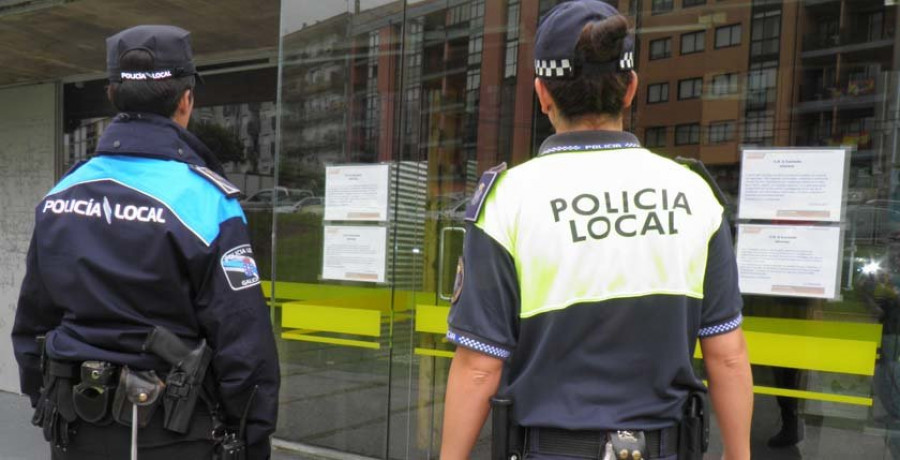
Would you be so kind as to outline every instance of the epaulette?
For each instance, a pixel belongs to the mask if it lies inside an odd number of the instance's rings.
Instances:
[[[699,175],[708,183],[716,198],[722,206],[727,207],[729,203],[728,199],[716,182],[705,166],[700,160],[693,158],[687,158],[678,156],[675,160],[678,163],[685,166],[692,171]]]
[[[465,217],[466,221],[474,222],[478,220],[480,214],[484,203],[492,188],[500,174],[508,168],[505,162],[486,171],[482,176],[477,185],[474,193],[466,208]]]
[[[241,194],[240,189],[218,174],[203,166],[189,165],[190,169],[201,176],[205,178],[218,188],[227,196],[232,198],[237,197]]]

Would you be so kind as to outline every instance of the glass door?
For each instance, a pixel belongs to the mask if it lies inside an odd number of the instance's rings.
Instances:
[[[524,79],[518,79],[520,54],[531,52],[518,42],[522,22],[533,34],[539,2],[469,0],[465,1],[410,1],[405,8],[400,95],[402,99],[399,132],[400,165],[399,206],[411,201],[405,193],[424,193],[416,204],[422,211],[410,225],[417,227],[416,263],[411,266],[415,285],[395,286],[395,309],[411,313],[394,321],[393,374],[391,408],[396,420],[390,431],[390,458],[439,458],[445,386],[454,347],[444,339],[457,268],[466,231],[464,213],[482,172],[502,162],[516,163],[531,157],[532,121],[532,74],[529,68]],[[472,458],[489,458],[490,429],[484,429]],[[415,189],[404,182],[413,169],[421,185]],[[521,15],[522,4],[530,10],[526,16]],[[402,251],[402,238],[398,238],[396,247]],[[404,224],[402,213],[397,228]]]
[[[405,189],[419,187],[414,163],[411,168],[398,161],[396,137],[400,109],[396,103],[399,71],[397,64],[405,5],[401,2],[379,1],[332,2],[289,0],[281,2],[280,72],[280,148],[274,202],[266,210],[275,224],[275,236],[272,292],[282,371],[279,426],[275,437],[285,441],[375,458],[386,458],[392,415],[390,407],[395,326],[408,316],[400,287],[410,284],[409,265],[414,262],[416,241],[404,219],[415,219],[416,192]]]

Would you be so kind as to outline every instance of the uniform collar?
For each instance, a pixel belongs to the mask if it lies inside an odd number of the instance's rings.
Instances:
[[[115,117],[113,121],[106,129],[98,142],[97,155],[129,155],[172,160],[209,168],[221,174],[223,169],[211,151],[195,136],[170,119],[155,114],[141,113],[121,113]]]
[[[637,137],[630,133],[622,131],[574,131],[552,135],[543,142],[539,150],[539,157],[546,154],[584,151],[590,151],[642,147]]]

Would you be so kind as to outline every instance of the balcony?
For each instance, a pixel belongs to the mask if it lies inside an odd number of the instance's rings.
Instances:
[[[803,51],[801,56],[805,59],[830,56],[831,55],[851,53],[878,49],[892,46],[894,42],[893,32],[887,32],[873,36],[865,30],[843,30],[839,34],[831,35],[816,35],[804,37],[803,42]]]
[[[836,107],[841,109],[867,108],[885,101],[885,95],[883,91],[879,91],[878,79],[873,77],[853,80],[844,85],[832,87],[804,88],[802,91],[800,101],[794,108],[794,113],[807,113],[829,111]]]
[[[799,137],[796,141],[796,145],[807,147],[832,147],[847,146],[854,147],[856,151],[853,156],[853,160],[859,160],[874,157],[872,135],[866,131],[861,132],[849,133],[823,138],[817,138]]]

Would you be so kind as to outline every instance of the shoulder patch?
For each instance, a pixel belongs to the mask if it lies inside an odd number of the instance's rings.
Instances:
[[[240,189],[218,174],[206,167],[194,165],[189,165],[191,170],[207,179],[227,196],[232,198],[240,196]]]
[[[719,203],[726,208],[729,202],[726,196],[702,162],[694,158],[687,158],[678,156],[675,160],[678,163],[686,167],[701,177],[710,187]]]
[[[260,284],[260,278],[258,269],[254,259],[252,250],[250,244],[244,244],[231,249],[224,254],[221,259],[221,266],[232,290],[240,290]]]
[[[477,221],[483,207],[485,200],[500,174],[508,168],[505,162],[486,171],[482,176],[471,199],[468,204],[465,214],[465,220],[472,222]]]
[[[454,284],[454,291],[451,300],[451,304],[456,304],[462,292],[464,281],[465,274],[464,267],[464,262],[462,257],[459,257],[458,262],[456,276]]]

